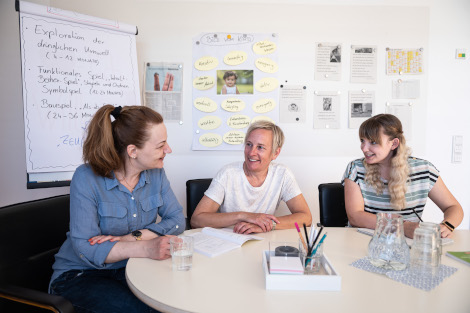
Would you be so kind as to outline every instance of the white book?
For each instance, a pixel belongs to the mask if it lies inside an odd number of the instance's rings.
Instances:
[[[194,237],[194,251],[209,257],[217,256],[242,246],[247,240],[263,240],[264,238],[251,235],[246,235],[234,233],[232,229],[228,228],[221,229],[217,229],[209,227],[204,227],[201,232],[188,235]]]
[[[371,236],[373,236],[374,232],[374,230],[373,229],[363,228],[358,228],[357,231],[364,234]],[[442,238],[442,246],[448,245],[453,243],[454,242],[453,239],[449,238]],[[409,238],[406,238],[406,241],[409,246],[411,246],[413,242],[413,239]]]

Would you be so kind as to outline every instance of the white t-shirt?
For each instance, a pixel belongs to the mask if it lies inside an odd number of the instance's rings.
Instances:
[[[224,213],[227,212],[237,212],[242,211],[256,213],[274,214],[281,200],[286,202],[302,193],[291,171],[285,165],[273,163],[269,165],[267,177],[261,187],[252,187],[243,171],[243,162],[236,162],[225,166],[219,171],[206,192],[205,195],[220,205],[219,211]]]

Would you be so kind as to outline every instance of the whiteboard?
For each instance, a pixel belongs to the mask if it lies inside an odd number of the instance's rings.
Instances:
[[[55,8],[38,5],[26,2],[20,2],[20,32],[22,67],[26,154],[27,173],[37,173],[70,172],[83,163],[82,158],[83,141],[87,125],[97,109],[106,104],[111,104],[115,106],[140,105],[139,83],[136,50],[136,27]]]

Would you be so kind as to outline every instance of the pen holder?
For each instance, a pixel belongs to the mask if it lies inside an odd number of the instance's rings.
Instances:
[[[299,248],[301,252],[301,256],[300,256],[302,264],[304,267],[304,274],[307,275],[311,275],[319,273],[321,268],[322,268],[323,254],[323,245],[320,245],[317,249],[314,254],[306,255],[308,254],[304,247],[303,248],[303,244],[299,239]]]

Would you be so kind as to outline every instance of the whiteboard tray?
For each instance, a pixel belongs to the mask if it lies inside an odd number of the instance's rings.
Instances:
[[[266,290],[306,290],[329,291],[337,291],[341,290],[341,277],[331,264],[326,255],[323,255],[322,262],[322,267],[318,275],[296,275],[274,274],[269,273],[268,260],[270,251],[263,251],[263,267],[265,278],[265,282]]]

